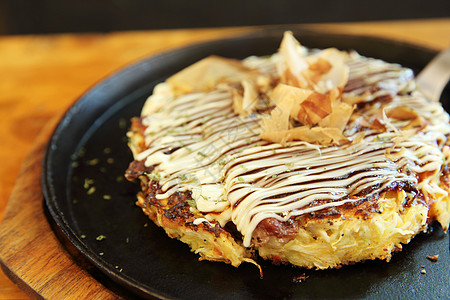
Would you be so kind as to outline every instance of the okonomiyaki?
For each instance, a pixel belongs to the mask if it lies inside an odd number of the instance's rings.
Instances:
[[[416,87],[412,70],[399,65],[332,48],[320,50],[303,47],[290,32],[286,32],[276,53],[262,57],[252,56],[242,60],[211,56],[197,62],[157,85],[143,107],[141,116],[133,118],[128,137],[134,158],[125,174],[128,180],[140,180],[141,190],[137,196],[137,203],[153,222],[162,227],[170,237],[181,240],[204,260],[225,262],[237,267],[244,262],[256,263],[258,257],[276,263],[318,269],[334,268],[360,261],[378,259],[387,261],[416,235],[426,230],[432,221],[438,221],[447,232],[450,216],[449,183],[449,117],[439,102],[429,101]]]

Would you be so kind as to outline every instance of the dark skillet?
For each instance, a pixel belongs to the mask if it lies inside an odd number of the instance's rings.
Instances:
[[[186,245],[167,237],[163,230],[155,226],[134,204],[139,185],[125,181],[123,175],[132,157],[127,147],[125,134],[132,116],[137,116],[146,98],[157,83],[195,61],[212,54],[236,58],[243,58],[250,55],[265,55],[276,51],[285,28],[257,31],[250,35],[196,45],[149,58],[134,64],[106,78],[87,92],[69,109],[50,139],[43,164],[42,181],[48,218],[59,238],[79,263],[86,267],[93,276],[120,295],[130,298],[134,297],[230,299],[256,298],[261,299],[296,298],[433,298],[450,296],[449,276],[449,242],[439,225],[433,225],[431,232],[419,235],[389,262],[372,261],[344,267],[337,270],[314,271],[282,266],[274,266],[261,261],[265,278],[261,279],[257,268],[247,263],[236,269],[230,265],[205,261],[199,262],[198,256],[191,253]],[[351,36],[312,32],[289,28],[304,45],[314,48],[336,47],[342,49],[353,49],[364,55],[402,64],[418,72],[436,53],[431,50],[393,41],[361,36]],[[445,106],[450,102],[448,86],[441,99]],[[303,274],[309,276],[304,283],[296,283],[293,279]],[[439,261],[434,263],[426,259],[427,255],[439,254]],[[421,273],[423,264],[427,274]]]

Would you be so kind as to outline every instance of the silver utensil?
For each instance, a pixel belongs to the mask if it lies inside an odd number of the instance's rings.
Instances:
[[[433,101],[439,101],[442,92],[450,78],[450,48],[438,54],[416,77],[416,83],[420,91],[429,99]]]

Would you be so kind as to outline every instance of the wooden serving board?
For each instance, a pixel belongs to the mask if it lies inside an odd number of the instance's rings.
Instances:
[[[94,278],[90,272],[91,266],[82,265],[82,261],[75,261],[72,255],[65,250],[52,229],[45,215],[41,182],[42,159],[44,154],[46,143],[56,123],[56,118],[41,133],[28,156],[25,160],[5,211],[4,218],[0,226],[0,260],[1,266],[6,275],[22,289],[29,296],[33,298],[58,299],[66,298],[75,299],[114,299],[123,297],[122,292],[112,290]]]

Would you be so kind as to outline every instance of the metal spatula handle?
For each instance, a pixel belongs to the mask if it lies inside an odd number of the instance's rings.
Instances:
[[[420,73],[416,78],[416,83],[418,87],[425,96],[429,99],[433,101],[439,101],[442,92],[450,78],[450,48],[438,54]]]

